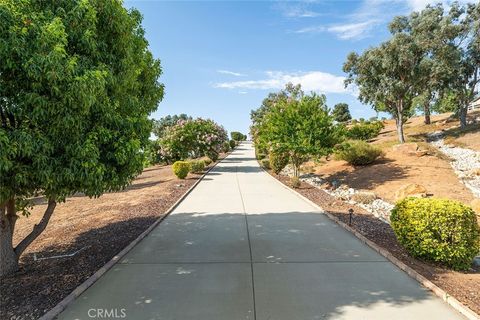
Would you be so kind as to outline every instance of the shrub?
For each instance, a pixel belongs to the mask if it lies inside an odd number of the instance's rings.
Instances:
[[[202,161],[204,162],[205,166],[208,166],[213,162],[210,158],[206,157],[208,158],[204,158]]]
[[[213,163],[217,161],[219,156],[218,152],[214,151],[210,151],[206,153],[207,157],[211,159]]]
[[[384,126],[382,122],[378,121],[372,122],[361,122],[352,126],[348,129],[346,134],[348,138],[355,140],[369,140],[375,138],[380,132]]]
[[[265,158],[266,156],[267,155],[263,153],[259,153],[256,155],[257,159],[257,160],[261,160]]]
[[[208,153],[213,152],[221,152],[225,146],[224,142],[229,140],[224,128],[211,120],[198,118],[193,120],[180,120],[174,125],[167,128],[159,141],[160,147],[160,153],[163,158],[169,161],[183,160],[189,158],[199,158],[205,156],[209,156]]]
[[[183,179],[187,176],[190,170],[190,162],[186,161],[177,161],[173,164],[172,168],[174,173],[178,178]]]
[[[193,173],[202,173],[205,168],[205,162],[202,160],[194,160],[190,161],[190,172]]]
[[[260,162],[262,167],[263,167],[268,170],[272,167],[270,167],[270,163],[269,159],[265,159],[267,158],[263,159]]]
[[[301,182],[299,178],[297,177],[291,177],[290,179],[290,183],[291,187],[295,188],[299,188],[301,184]]]
[[[225,153],[230,151],[230,145],[229,141],[225,141],[223,144],[223,146],[222,151],[225,152]]]
[[[349,164],[357,166],[363,165],[367,165],[372,163],[378,158],[383,155],[383,151],[379,148],[375,146],[371,145],[364,141],[358,140],[351,140],[343,143],[336,147],[335,158],[339,160],[343,160],[348,162]]]
[[[286,153],[273,152],[269,154],[269,159],[271,167],[276,174],[279,174],[285,167],[288,163],[289,161],[289,157],[287,153]]]
[[[234,140],[230,140],[229,143],[231,149],[233,150],[236,146],[236,141]]]
[[[399,241],[412,256],[441,263],[456,270],[464,270],[470,267],[473,259],[480,250],[480,228],[475,214],[473,210],[460,202],[446,199],[408,198],[397,203],[390,217],[392,227]]]

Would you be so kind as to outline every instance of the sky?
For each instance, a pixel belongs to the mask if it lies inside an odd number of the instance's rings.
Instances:
[[[327,95],[327,104],[331,109],[337,102],[349,103],[351,113],[354,118],[369,118],[376,115],[371,106],[360,104],[353,88],[345,88],[343,83],[345,76],[341,68],[349,52],[355,51],[360,53],[369,47],[377,45],[389,37],[388,24],[395,15],[406,15],[415,10],[420,10],[430,3],[439,2],[426,0],[374,0],[242,1],[194,1],[128,0],[123,3],[127,8],[136,7],[143,15],[143,24],[152,54],[161,61],[163,73],[159,80],[165,85],[165,95],[157,110],[151,117],[158,119],[166,115],[185,113],[194,117],[209,118],[224,126],[229,132],[236,131],[247,133],[250,125],[250,111],[259,107],[268,93],[280,91],[287,82],[300,83],[306,92],[313,91]]]

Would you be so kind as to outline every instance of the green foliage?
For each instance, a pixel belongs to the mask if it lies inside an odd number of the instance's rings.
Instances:
[[[349,107],[347,103],[339,103],[334,106],[332,113],[334,120],[341,123],[342,122],[346,122],[352,119],[349,109]]]
[[[187,161],[176,161],[172,166],[173,171],[176,176],[180,179],[185,179],[185,178],[191,170],[191,163]]]
[[[209,158],[207,157],[203,159],[203,161],[205,165],[206,166],[210,166],[208,165],[212,164],[212,160]]]
[[[173,161],[190,158],[199,158],[206,155],[214,161],[218,158],[218,153],[222,152],[225,145],[224,143],[228,140],[227,134],[224,128],[213,121],[209,119],[204,119],[199,118],[192,120],[180,120],[174,125],[167,128],[163,136],[160,140],[161,152],[161,156],[168,161]]]
[[[288,153],[275,152],[271,152],[269,155],[269,159],[271,167],[276,174],[278,174],[285,168],[289,161],[289,158]]]
[[[204,160],[191,160],[190,162],[189,160],[190,166],[190,172],[193,173],[202,173],[205,168],[205,164]]]
[[[480,230],[476,216],[472,209],[457,201],[442,199],[414,198],[408,198],[397,203],[390,217],[392,227],[399,241],[407,250],[413,256],[440,263],[457,270],[466,270],[471,267],[472,261],[480,250]]]
[[[270,163],[269,159],[265,158],[261,160],[260,159],[261,166],[266,169],[269,170],[270,170],[271,166],[270,168]]]
[[[213,161],[211,162],[215,162],[217,161],[219,157],[219,153],[218,152],[214,150],[211,150],[206,153],[206,155],[207,157]]]
[[[350,140],[336,146],[335,159],[347,161],[349,164],[357,166],[367,165],[372,163],[381,156],[383,155],[383,151],[379,148],[364,141],[360,140]]]
[[[236,145],[236,141],[234,140],[230,140],[229,143],[230,149],[233,149],[231,150],[235,149]]]
[[[160,151],[160,147],[158,143],[158,141],[155,141],[149,140],[147,144],[144,148],[144,157],[145,155],[144,163],[143,167],[145,168],[159,163],[161,162],[161,158],[159,153]]]
[[[154,120],[153,123],[153,127],[152,132],[159,138],[163,137],[167,128],[168,128],[175,125],[181,120],[185,121],[190,120],[192,120],[192,117],[185,114],[181,114],[179,115],[168,115],[164,117],[159,120]]]
[[[343,132],[338,127],[333,124],[333,118],[329,115],[328,110],[325,104],[325,96],[313,93],[310,95],[305,95],[300,91],[297,96],[279,100],[265,114],[261,124],[258,128],[257,137],[260,146],[265,147],[271,152],[275,152],[288,153],[290,161],[294,167],[294,175],[297,176],[300,165],[309,157],[318,157],[329,154],[332,150],[334,145],[341,140]]]
[[[230,151],[230,145],[229,141],[225,141],[223,144],[223,146],[222,151],[225,152],[225,153]]]
[[[294,176],[290,178],[290,186],[294,188],[299,188],[301,186],[301,182],[299,178],[299,177]]]
[[[239,141],[243,141],[247,139],[247,136],[239,132],[234,131],[230,133],[231,137],[232,140]]]
[[[4,205],[5,201],[15,201],[19,204],[28,204],[28,199],[41,192],[48,200],[53,213],[54,204],[79,191],[94,198],[105,192],[123,189],[143,170],[152,124],[149,117],[163,97],[163,85],[157,81],[161,73],[160,61],[153,58],[141,24],[142,16],[136,9],[126,10],[120,1],[68,1],[0,0],[0,204]],[[26,247],[45,228],[42,221],[42,227],[37,228],[16,251],[17,258]],[[0,243],[3,249],[12,244]],[[24,210],[17,205],[19,213]]]
[[[349,139],[356,140],[369,140],[374,138],[378,136],[381,130],[383,129],[384,125],[381,121],[365,122],[365,121],[358,124],[353,125],[347,130],[346,135]]]

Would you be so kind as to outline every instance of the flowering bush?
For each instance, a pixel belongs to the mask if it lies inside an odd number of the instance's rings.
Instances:
[[[223,127],[217,124],[213,120],[198,118],[193,120],[179,120],[175,126],[168,127],[164,135],[160,140],[160,154],[165,160],[170,162],[188,158],[197,158],[220,153],[224,147],[224,143],[228,140],[227,132]]]

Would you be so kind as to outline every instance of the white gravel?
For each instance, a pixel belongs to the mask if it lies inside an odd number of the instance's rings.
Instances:
[[[471,190],[475,197],[480,197],[480,152],[469,149],[457,147],[449,146],[444,143],[443,135],[442,132],[435,132],[430,135],[431,143],[452,160],[450,164],[461,181]]]
[[[376,217],[387,223],[390,223],[389,218],[394,205],[378,197],[370,203],[366,204],[354,201],[352,197],[354,194],[362,192],[349,187],[345,184],[338,186],[334,185],[335,189],[327,189],[322,187],[322,185],[327,182],[319,176],[314,174],[304,174],[300,176],[300,180],[318,188],[335,197],[348,203],[356,205],[361,207]],[[289,176],[293,175],[293,171],[289,165],[280,173]]]

